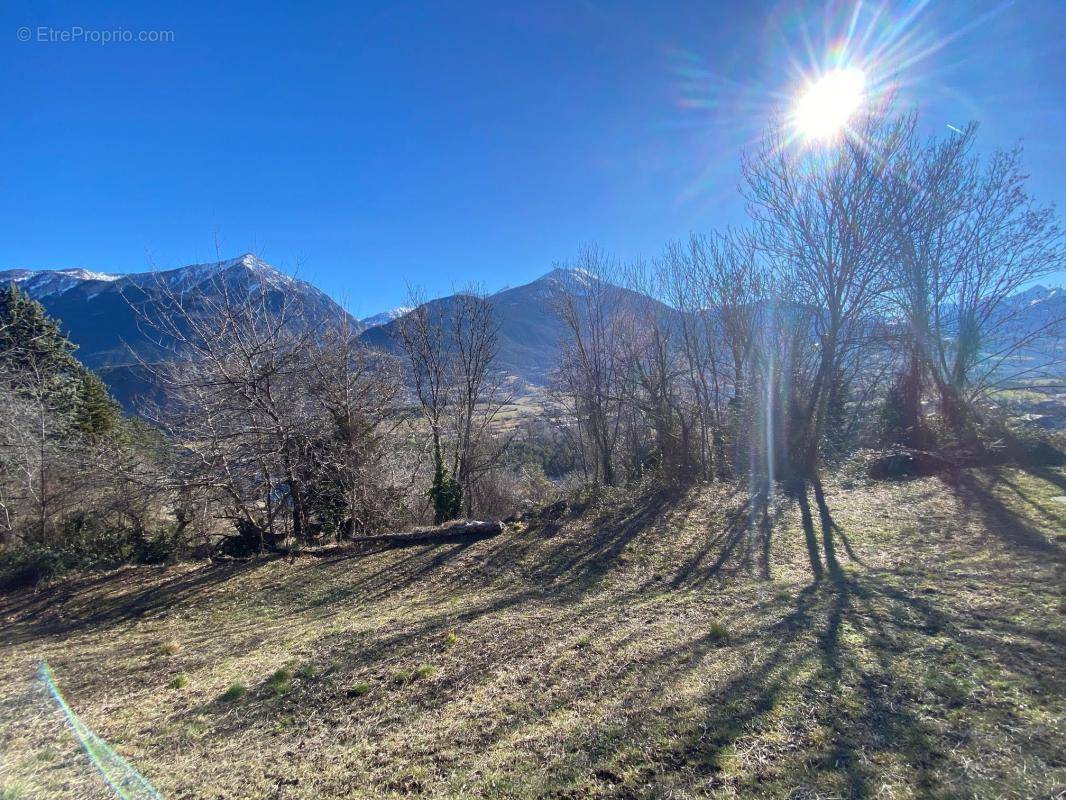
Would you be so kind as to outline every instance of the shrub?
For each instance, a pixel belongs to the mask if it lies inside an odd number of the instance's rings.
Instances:
[[[235,534],[227,536],[221,541],[218,548],[223,554],[237,558],[249,557],[263,552],[276,550],[278,545],[277,539],[253,523],[245,519],[239,519],[234,524]]]
[[[167,685],[169,689],[180,689],[184,688],[188,685],[189,681],[188,675],[184,673],[180,673],[173,678]]]
[[[370,684],[364,681],[359,681],[348,692],[349,696],[358,697],[364,696],[370,692]]]
[[[275,695],[279,696],[287,693],[290,688],[290,679],[292,674],[289,669],[284,667],[276,670],[267,682],[268,689]]]
[[[724,642],[728,641],[730,637],[730,633],[727,627],[723,624],[717,621],[710,624],[708,631],[708,639],[713,642]]]
[[[0,565],[0,588],[9,590],[30,587],[56,576],[68,568],[65,560],[60,553],[45,547],[30,546],[17,548],[4,554],[2,565]]]
[[[437,674],[437,667],[430,665],[423,664],[416,669],[413,675],[413,679],[421,679],[433,677]]]
[[[181,548],[177,534],[161,533],[150,538],[141,530],[131,527],[115,526],[104,518],[85,511],[79,511],[68,516],[57,531],[51,534],[43,541],[35,541],[6,550],[0,557],[0,588],[14,589],[32,586],[72,570],[99,568],[111,568],[130,563],[156,564],[174,560]]]
[[[230,702],[238,700],[247,694],[248,690],[246,685],[240,682],[233,682],[219,698],[224,702]]]

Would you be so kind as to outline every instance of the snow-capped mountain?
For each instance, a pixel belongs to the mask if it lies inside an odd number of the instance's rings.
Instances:
[[[1062,319],[1066,314],[1066,291],[1063,287],[1036,285],[1014,295],[1006,303],[1005,313],[1014,316],[1025,316],[1033,318]]]
[[[314,286],[283,273],[248,253],[237,258],[155,272],[119,275],[77,269],[0,271],[0,286],[13,281],[42,303],[51,315],[59,319],[79,349],[79,357],[104,377],[119,400],[134,408],[136,395],[146,388],[136,369],[140,359],[150,361],[167,356],[140,327],[129,301],[151,301],[173,291],[191,299],[224,291],[240,296],[263,292],[271,302],[298,302],[309,321],[345,314],[341,307]],[[581,296],[601,285],[597,276],[578,270],[554,269],[531,283],[502,290],[489,297],[499,324],[499,350],[495,366],[531,385],[544,385],[556,363],[565,328],[553,306],[560,292]],[[1066,291],[1058,287],[1035,286],[1017,294],[1001,307],[1003,335],[1015,336],[1055,320],[1066,320]],[[359,320],[347,318],[369,346],[399,352],[399,320],[412,309],[401,307]],[[454,295],[428,301],[447,318],[458,297]],[[628,290],[607,285],[621,299],[643,297]],[[1039,356],[1063,344],[1041,342]],[[663,314],[675,313],[666,306],[661,306]]]
[[[369,328],[386,324],[403,316],[411,311],[413,307],[407,306],[401,306],[396,308],[378,313],[368,317],[363,318],[359,320],[360,324],[365,328]]]
[[[121,275],[95,272],[79,268],[58,270],[39,270],[17,269],[0,272],[0,284],[15,283],[38,300],[51,295],[61,293],[77,285],[91,281],[109,283],[119,279]]]
[[[1050,355],[1055,352],[1055,348],[1062,346],[1062,341],[1055,341],[1066,335],[1066,291],[1061,287],[1037,285],[1015,294],[1000,306],[993,318],[994,329],[991,336],[992,340],[1016,341],[1038,331],[1045,335],[1024,350],[1031,355],[1043,352]]]
[[[566,332],[565,325],[556,312],[555,302],[561,291],[579,297],[594,288],[599,279],[587,271],[556,268],[530,283],[502,290],[489,297],[498,325],[498,352],[494,366],[532,385],[543,386],[548,382],[549,374],[557,365],[560,344]],[[399,324],[398,318],[366,329],[360,337],[369,345],[396,352],[400,349]],[[446,320],[456,302],[457,294],[427,301]],[[626,289],[609,285],[608,289],[623,297],[640,297]],[[664,313],[672,313],[663,305]]]
[[[140,362],[166,358],[167,354],[140,323],[131,303],[150,304],[177,293],[193,305],[199,297],[217,296],[224,291],[238,297],[263,294],[271,305],[298,304],[308,321],[347,314],[340,306],[313,285],[285,274],[249,253],[237,258],[159,271],[118,275],[78,269],[0,271],[0,286],[13,282],[43,304],[48,313],[60,321],[73,342],[78,345],[78,357],[103,377],[116,397],[128,407],[136,406],[136,396],[145,389],[143,378],[138,376]],[[357,321],[350,320],[357,330],[363,329]]]

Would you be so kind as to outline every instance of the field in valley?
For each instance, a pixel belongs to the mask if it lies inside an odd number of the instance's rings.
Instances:
[[[609,797],[626,798],[1053,798],[1066,788],[1066,470],[1001,468],[895,483],[872,483],[857,468],[843,471],[797,500],[779,497],[767,508],[753,508],[744,487],[698,487],[682,495],[617,493],[507,527],[497,538],[382,549],[364,548],[243,564],[137,567],[68,579],[50,588],[0,597],[0,798],[103,798],[115,796],[82,752],[37,671],[45,659],[73,711],[167,798]],[[814,581],[810,551],[819,551],[822,579]]]

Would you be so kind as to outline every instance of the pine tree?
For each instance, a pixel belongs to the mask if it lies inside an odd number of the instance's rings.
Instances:
[[[111,432],[119,422],[120,410],[99,377],[82,365],[75,356],[76,347],[61,330],[59,323],[48,315],[42,305],[12,284],[0,293],[0,370],[10,377],[23,394],[33,397],[45,407],[67,420],[86,435],[97,436]]]
[[[95,438],[113,432],[120,420],[120,411],[117,403],[110,395],[103,381],[92,371],[84,369],[79,382],[75,412],[75,424],[85,435]]]
[[[16,373],[31,370],[41,375],[64,375],[73,379],[83,368],[74,356],[76,347],[62,332],[57,322],[47,315],[42,305],[28,296],[13,283],[0,294],[0,366]]]

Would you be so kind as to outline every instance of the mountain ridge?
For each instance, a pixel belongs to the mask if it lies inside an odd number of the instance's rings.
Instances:
[[[124,274],[105,273],[79,268],[33,270],[21,268],[0,271],[0,285],[14,282],[43,304],[79,347],[78,356],[105,379],[118,399],[129,408],[136,404],[136,394],[146,392],[144,380],[136,374],[139,363],[166,357],[141,329],[130,301],[131,293],[148,302],[167,292],[188,295],[221,291],[264,292],[272,303],[296,300],[314,320],[325,315],[344,315],[367,345],[399,353],[399,326],[413,308],[402,306],[357,320],[315,285],[284,273],[248,252],[234,258],[168,269]],[[498,368],[533,386],[545,386],[557,361],[558,347],[566,332],[564,324],[554,310],[555,299],[561,291],[579,295],[601,279],[584,271],[556,267],[526,284],[505,287],[487,297],[499,323]],[[1011,308],[1022,318],[1065,316],[1059,309],[1066,306],[1066,291],[1061,286],[1038,284],[1022,290],[1010,299]],[[427,304],[446,315],[459,295],[453,294],[428,300]],[[609,283],[613,291],[642,298],[640,294]]]
[[[78,348],[78,358],[102,377],[114,395],[127,409],[135,410],[141,397],[153,393],[141,364],[167,359],[167,352],[143,326],[134,305],[163,301],[174,295],[193,298],[231,292],[238,296],[259,293],[274,307],[293,302],[301,306],[309,319],[348,314],[334,301],[310,283],[288,276],[249,253],[233,258],[169,269],[117,275],[76,269],[60,270],[35,270],[17,269],[0,271],[0,286],[13,282],[42,304]],[[360,331],[358,322],[349,317],[350,322]]]

